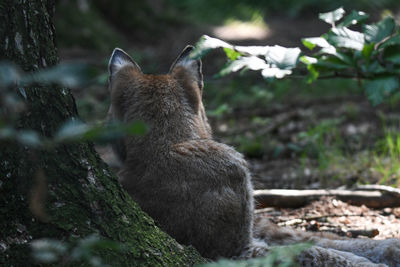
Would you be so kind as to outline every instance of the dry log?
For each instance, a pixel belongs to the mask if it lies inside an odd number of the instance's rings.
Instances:
[[[297,208],[303,206],[324,196],[332,196],[339,200],[349,203],[349,204],[359,206],[364,205],[371,208],[400,207],[400,193],[395,190],[386,191],[381,188],[378,190],[344,190],[340,189],[326,190],[322,189],[318,190],[296,190],[282,189],[260,190],[255,190],[254,195],[257,209],[269,207],[290,208]]]
[[[363,236],[367,237],[372,238],[378,235],[379,234],[379,230],[377,229],[366,229],[362,230],[348,230],[346,233],[346,235],[347,237],[356,238],[359,236]]]
[[[381,191],[390,194],[400,195],[400,189],[398,188],[394,188],[389,186],[379,185],[358,185],[353,189],[357,190],[374,191]]]

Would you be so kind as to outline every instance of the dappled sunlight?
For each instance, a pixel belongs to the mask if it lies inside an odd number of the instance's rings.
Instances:
[[[268,38],[270,34],[270,30],[267,25],[263,23],[259,23],[239,21],[232,21],[232,22],[222,26],[217,26],[213,28],[213,35],[219,38],[226,40],[247,40],[251,39],[256,40],[262,40]]]
[[[242,20],[230,18],[225,21],[224,25],[216,26],[212,29],[213,35],[218,38],[229,41],[236,40],[238,41],[243,40],[263,40],[269,37],[271,33],[269,26],[265,22],[263,15],[258,12],[253,12],[249,20]]]

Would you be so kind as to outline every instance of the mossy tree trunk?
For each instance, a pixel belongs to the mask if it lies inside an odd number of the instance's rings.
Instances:
[[[166,234],[156,227],[152,219],[142,212],[121,187],[117,179],[109,170],[96,153],[91,143],[83,142],[58,146],[51,150],[37,150],[12,142],[0,141],[0,266],[23,266],[32,264],[30,241],[39,238],[53,238],[65,241],[75,240],[96,233],[105,238],[125,244],[127,249],[122,252],[104,249],[101,256],[104,261],[113,266],[185,266],[204,261],[194,249],[181,246]],[[52,16],[54,12],[54,0],[3,0],[0,4],[0,60],[7,59],[17,63],[24,71],[33,71],[58,64],[58,60]],[[32,129],[47,137],[53,136],[57,129],[67,120],[78,116],[73,97],[68,89],[57,86],[48,86],[34,85],[26,88],[25,112],[18,118],[17,125],[19,129]]]

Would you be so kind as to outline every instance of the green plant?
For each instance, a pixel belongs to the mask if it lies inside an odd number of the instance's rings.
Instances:
[[[100,255],[102,250],[107,250],[120,251],[124,249],[123,244],[109,240],[103,239],[94,234],[89,236],[69,242],[64,242],[53,239],[46,239],[46,238],[34,240],[30,243],[32,250],[33,257],[38,263],[45,264],[54,264],[66,266],[67,265],[77,265],[83,264],[95,267],[104,267],[109,266],[103,263]]]
[[[379,174],[380,178],[379,183],[384,184],[393,184],[399,186],[400,184],[400,133],[391,131],[388,131],[385,136],[382,140],[378,142],[377,147],[377,151],[374,156],[374,163],[372,169],[375,172]]]
[[[191,58],[201,58],[212,49],[223,48],[229,60],[216,76],[223,76],[233,72],[250,70],[259,71],[266,80],[280,79],[286,76],[300,76],[306,78],[310,83],[318,79],[345,78],[358,79],[363,87],[368,99],[375,105],[379,104],[386,98],[399,90],[400,58],[400,33],[399,28],[392,17],[386,17],[375,24],[364,24],[369,15],[363,12],[354,11],[344,18],[344,10],[340,8],[331,12],[319,14],[319,18],[331,25],[330,31],[319,37],[303,38],[303,43],[311,52],[311,56],[303,55],[299,47],[289,48],[278,46],[236,46],[215,38],[204,36],[197,42],[195,50],[191,54]],[[349,29],[355,25],[362,27],[362,32]]]
[[[343,142],[338,131],[337,126],[341,123],[341,119],[322,120],[318,125],[310,128],[307,132],[303,132],[299,133],[300,144],[302,142],[302,148],[301,150],[302,158],[306,157],[317,158],[318,162],[319,169],[326,169],[330,164],[333,158],[337,158],[338,155],[341,155],[340,146]]]
[[[146,127],[144,123],[140,122],[134,122],[130,124],[114,123],[104,124],[100,123],[88,124],[81,121],[77,118],[64,122],[59,128],[55,135],[51,137],[41,135],[39,132],[32,129],[20,129],[16,123],[20,115],[25,109],[25,100],[29,97],[25,91],[24,87],[33,84],[56,84],[61,86],[57,86],[52,90],[67,90],[62,86],[72,87],[80,85],[87,84],[90,79],[93,79],[91,69],[84,65],[80,64],[60,64],[54,67],[30,73],[25,73],[21,71],[13,64],[9,62],[0,62],[0,140],[15,142],[19,144],[42,150],[50,149],[61,144],[68,142],[90,141],[109,142],[127,134],[134,134],[143,135],[146,131]]]
[[[228,260],[224,259],[219,261],[203,265],[200,266],[205,267],[294,267],[298,265],[296,258],[301,252],[311,247],[311,244],[305,243],[301,243],[296,245],[284,246],[280,246],[272,247],[267,255],[267,256],[252,259],[248,260]]]

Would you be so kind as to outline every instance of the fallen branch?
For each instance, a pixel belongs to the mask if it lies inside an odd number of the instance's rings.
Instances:
[[[371,208],[400,207],[400,193],[395,190],[391,190],[390,192],[381,189],[379,190],[343,190],[339,189],[329,190],[296,190],[282,189],[260,190],[255,190],[254,195],[257,209],[269,207],[290,208],[298,208],[318,199],[325,196],[332,196],[339,200],[349,203],[349,204],[359,206],[364,205]]]
[[[364,230],[347,230],[346,235],[348,237],[357,238],[359,236],[363,236],[367,237],[372,238],[378,235],[379,234],[379,230],[377,229],[366,229]]]
[[[384,192],[390,194],[398,195],[400,198],[400,189],[398,188],[394,188],[389,186],[379,185],[357,185],[355,188],[355,190],[375,191],[379,191]]]

